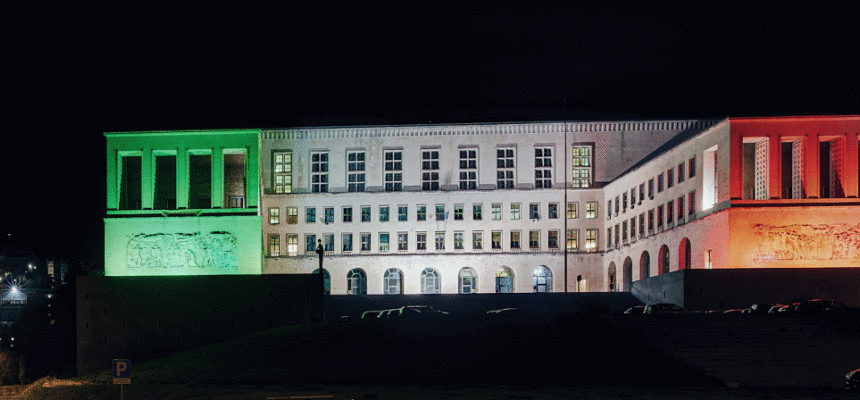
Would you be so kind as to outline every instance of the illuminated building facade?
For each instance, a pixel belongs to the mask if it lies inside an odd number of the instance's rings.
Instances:
[[[260,231],[258,171],[258,130],[213,130],[215,131],[127,132],[105,133],[107,144],[107,211],[105,219],[105,272],[107,276],[258,274],[260,270]]]

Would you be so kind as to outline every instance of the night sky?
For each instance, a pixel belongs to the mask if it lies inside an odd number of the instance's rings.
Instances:
[[[7,10],[8,31],[3,47],[6,130],[0,159],[3,214],[0,218],[0,251],[67,258],[100,266],[103,262],[103,218],[105,203],[105,131],[225,128],[276,128],[307,126],[526,121],[651,119],[859,113],[856,11],[831,5],[820,10],[712,3],[712,7],[635,3],[596,4],[476,2],[446,7],[435,4],[371,8],[367,2],[348,6],[325,4],[316,8],[243,9],[204,7],[195,9],[87,8]]]

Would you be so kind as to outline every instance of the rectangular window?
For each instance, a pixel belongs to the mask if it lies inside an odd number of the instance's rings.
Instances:
[[[667,204],[666,209],[667,216],[666,221],[667,219],[667,224],[670,224],[674,222],[674,202],[670,200]]]
[[[399,206],[398,209],[398,221],[407,221],[408,219],[408,206]]]
[[[689,171],[689,177],[691,178],[695,177],[696,173],[696,170],[695,157],[689,159],[688,163]]]
[[[481,231],[474,231],[473,234],[473,244],[472,246],[473,250],[481,250],[482,248],[483,236],[483,232]]]
[[[316,235],[312,234],[306,234],[306,252],[311,253],[316,251]]]
[[[530,219],[535,220],[539,219],[540,218],[539,211],[539,204],[537,203],[531,203],[529,207],[530,217]]]
[[[608,200],[607,203],[607,219],[611,219],[612,215],[612,200]]]
[[[636,189],[634,185],[634,188],[631,189],[630,194],[630,207],[632,210],[635,206],[636,202]]]
[[[639,237],[645,237],[645,213],[641,213],[639,217]]]
[[[502,232],[500,231],[492,231],[491,234],[491,243],[492,249],[500,250],[501,248],[501,238]]]
[[[286,234],[287,241],[287,245],[288,255],[293,257],[298,254],[298,234]]]
[[[280,236],[277,234],[268,234],[268,257],[276,257],[280,256]]]
[[[324,234],[324,251],[329,252],[333,252],[334,250],[334,234]]]
[[[663,226],[664,206],[660,204],[657,208],[657,227],[662,230]]]
[[[385,191],[402,191],[402,150],[385,150],[384,153],[384,175]]]
[[[296,207],[288,207],[286,208],[287,216],[287,223],[290,224],[297,224],[298,218],[298,208]]]
[[[426,250],[426,232],[417,232],[416,235],[417,250]]]
[[[578,230],[572,229],[567,231],[567,251],[578,251]]]
[[[677,212],[678,220],[680,221],[684,219],[685,203],[685,198],[686,197],[682,196],[677,199]]]
[[[634,215],[634,217],[630,219],[630,237],[631,239],[635,239],[636,237],[636,218]]]
[[[454,205],[455,216],[455,220],[463,220],[464,214],[464,206],[461,204],[458,204]]]
[[[352,250],[352,234],[350,233],[343,233],[342,236],[342,251],[345,252],[351,252]]]
[[[207,209],[212,207],[211,196],[212,176],[211,153],[204,154],[196,153],[191,153],[189,156],[189,190],[188,194],[189,208],[194,209]],[[283,183],[281,189],[284,190]],[[292,189],[290,184],[289,190]]]
[[[521,217],[521,210],[520,212],[521,205],[517,203],[518,204],[511,204],[511,211],[510,209],[511,214],[510,216],[511,220],[519,220]]]
[[[592,219],[596,218],[597,212],[597,202],[587,202],[586,207],[586,216],[584,216],[588,219]]]
[[[272,225],[279,224],[279,208],[277,207],[272,207],[270,208],[269,209],[269,224]]]
[[[648,211],[648,228],[649,234],[653,232],[654,226],[654,209],[652,209]]]
[[[175,154],[160,154],[156,155],[154,151],[154,167],[155,171],[154,176],[154,209],[176,209],[177,163]]]
[[[597,229],[588,229],[586,232],[586,239],[585,248],[586,252],[597,252]]]
[[[628,220],[627,222],[626,220],[622,222],[622,227],[621,231],[622,237],[622,243],[626,243],[628,239],[628,229],[627,231],[628,225]]]
[[[586,188],[591,187],[592,165],[593,165],[591,157],[592,152],[591,146],[573,146],[571,149],[571,186],[574,188]]]
[[[497,149],[497,189],[509,189],[514,188],[515,166],[515,148],[505,148],[503,149]]]
[[[627,194],[625,191],[622,196],[623,203],[622,212],[626,213],[628,203],[628,199]]]
[[[612,246],[612,228],[610,227],[608,228],[607,229],[607,244],[606,242],[607,249],[610,249]]]
[[[398,235],[398,251],[407,251],[408,249],[408,233],[404,232],[399,232]]]
[[[273,169],[274,191],[276,194],[287,193],[292,193],[292,152],[273,152]]]
[[[385,232],[387,233],[379,233],[379,251],[382,252],[388,252],[389,250],[389,233]]]
[[[615,201],[615,216],[617,216],[619,215],[620,207],[620,197],[618,196],[616,196]]]
[[[520,231],[511,231],[510,234],[510,248],[513,249],[520,249]]]
[[[535,188],[552,188],[552,148],[548,147],[542,148],[535,148]]]
[[[482,205],[480,204],[473,204],[473,220],[481,220],[482,218]]]
[[[437,251],[441,250],[445,250],[445,233],[443,232],[436,232],[435,235],[435,248]]]
[[[439,150],[422,150],[422,190],[439,190]]]
[[[696,210],[695,203],[696,195],[696,191],[691,191],[689,194],[688,199],[689,215],[695,215]]]
[[[548,218],[551,219],[557,219],[558,217],[558,204],[556,203],[551,203],[549,204],[548,213]]]
[[[380,222],[388,222],[389,220],[389,206],[380,206],[379,211],[379,218]]]
[[[344,207],[342,210],[342,221],[345,222],[352,222],[352,207]]]
[[[371,207],[369,206],[362,206],[361,209],[361,222],[370,222],[371,220]]]
[[[550,230],[552,231],[548,231],[548,247],[551,249],[558,249],[558,233],[560,233],[556,230]]]
[[[620,242],[620,229],[619,224],[616,224],[614,227],[614,233],[615,247],[618,247]]]
[[[348,172],[347,176],[348,190],[350,192],[365,192],[365,151],[352,151],[347,153],[347,168]]]
[[[124,210],[138,210],[142,208],[141,202],[142,196],[142,157],[139,155],[124,155],[119,157],[119,166],[118,170],[120,177],[119,209]],[[210,204],[200,208],[211,208],[211,201]],[[206,185],[207,189],[212,184],[207,181]]]
[[[328,192],[328,185],[329,181],[328,176],[329,167],[328,156],[328,152],[311,152],[311,189],[313,193],[324,192]]]
[[[464,233],[462,232],[455,232],[454,235],[454,249],[457,250],[463,250],[464,248]]]
[[[334,221],[334,208],[332,207],[327,207],[324,209],[325,215],[325,223],[333,223]]]
[[[684,163],[682,163],[677,166],[678,183],[682,183],[683,182],[685,178]]]
[[[425,221],[426,219],[426,206],[424,205],[417,205],[417,220],[420,221]]]
[[[246,149],[223,149],[223,183],[225,208],[245,208],[246,190]]]
[[[361,233],[360,236],[361,244],[360,242],[361,249],[359,250],[364,251],[370,251],[371,247],[371,234],[369,233]]]
[[[501,218],[502,205],[497,203],[495,203],[491,205],[491,219],[496,220],[500,220]]]
[[[644,200],[645,196],[644,183],[643,183],[639,185],[639,203],[640,203]]]
[[[672,188],[674,184],[674,169],[670,168],[671,169],[667,170],[667,188]]]
[[[568,203],[567,204],[567,218],[570,219],[574,219],[578,218],[578,202],[570,202]]]
[[[477,189],[477,149],[460,149],[459,153],[460,157],[460,190],[466,190]]]
[[[654,197],[654,180],[653,178],[648,181],[648,193],[649,199],[653,199]]]
[[[435,220],[439,221],[443,221],[447,219],[447,213],[445,210],[445,206],[443,205],[436,205],[435,208]]]
[[[663,175],[662,173],[658,175],[657,180],[657,189],[658,193],[661,193],[663,190],[663,185],[664,181],[663,179]]]
[[[316,217],[315,208],[313,207],[310,207],[306,208],[306,223],[315,223],[316,221]]]
[[[534,231],[534,230],[529,232],[529,239],[530,249],[535,250],[539,249],[540,247],[540,231]]]

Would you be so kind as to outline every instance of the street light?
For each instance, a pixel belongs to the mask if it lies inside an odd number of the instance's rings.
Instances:
[[[323,258],[325,251],[321,239],[318,239],[318,243],[316,249],[316,253],[318,254],[319,266],[319,274],[321,278],[321,311],[320,315],[323,322],[325,322],[325,311],[324,307],[325,295],[325,279],[323,265]]]

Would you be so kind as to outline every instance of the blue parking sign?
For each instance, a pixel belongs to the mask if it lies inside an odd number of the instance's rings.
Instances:
[[[112,362],[112,376],[115,384],[130,384],[130,374],[131,376],[130,365],[131,365],[130,360],[126,359],[113,359]]]

